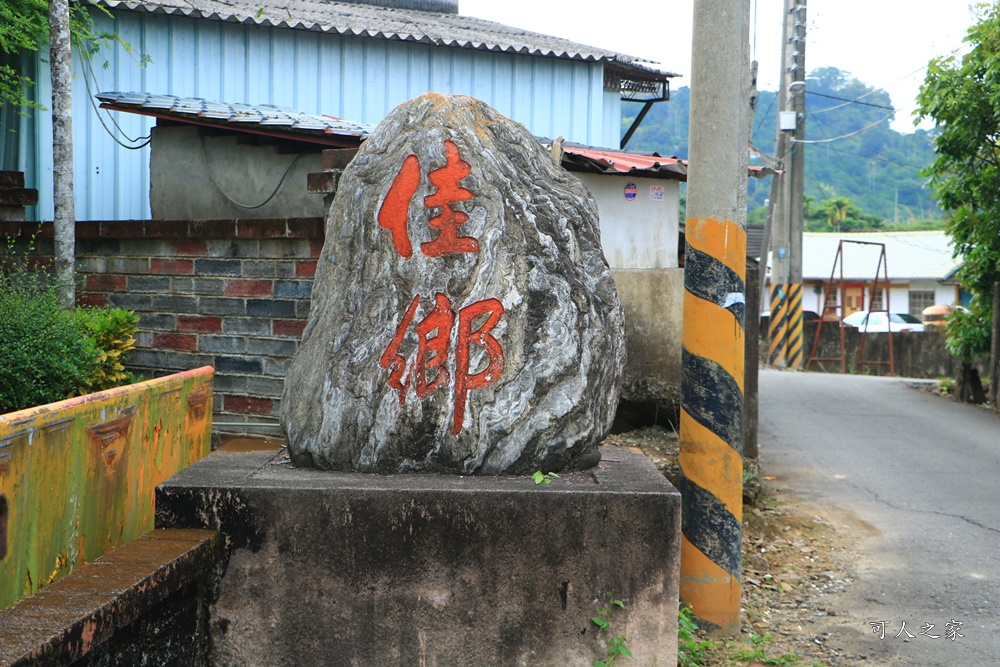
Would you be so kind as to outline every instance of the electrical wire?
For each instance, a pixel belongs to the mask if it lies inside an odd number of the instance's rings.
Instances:
[[[767,109],[761,117],[760,121],[758,122],[757,126],[754,130],[753,134],[757,133],[766,119],[768,114],[773,106],[778,96],[778,93],[774,93]]]
[[[815,140],[796,139],[792,138],[791,141],[798,144],[816,144],[827,143],[851,137],[866,131],[892,118],[896,114],[890,114],[871,124],[853,132],[837,137]]]
[[[867,106],[884,109],[892,111],[896,111],[895,107],[865,102],[862,102],[858,100],[850,100],[846,98],[805,90],[806,94],[846,102],[849,104],[855,104]],[[831,110],[835,108],[839,108],[847,105],[838,105],[838,107],[831,107],[826,109],[822,109],[811,113],[820,113]]]
[[[832,146],[820,145],[818,147],[828,150],[855,156],[868,160],[872,160],[884,162],[920,171],[925,167],[916,165],[904,163],[879,156],[868,156],[858,153],[841,149]]]
[[[212,171],[206,152],[204,136],[199,135],[202,154],[209,177],[212,182],[223,196],[233,204],[242,209],[251,210],[261,208],[272,200],[281,188],[292,168],[306,153],[299,153],[287,166],[277,185],[271,194],[261,203],[254,205],[247,205],[237,201],[224,191]]]
[[[96,85],[97,78],[92,66],[92,61],[89,54],[84,50],[78,49],[78,54],[87,65],[83,68],[83,78],[88,95],[89,102],[93,109],[97,118],[106,132],[116,143],[125,148],[131,150],[139,150],[147,146],[151,141],[151,135],[140,137],[134,139],[128,136],[109,112],[107,112],[113,123],[118,130],[126,140],[134,143],[140,141],[144,142],[134,146],[122,142],[108,126],[105,122],[95,102],[95,97],[92,90],[90,80],[87,75],[88,70]]]
[[[771,163],[772,168],[778,168],[782,164],[780,159],[758,148],[751,142],[749,145],[750,149],[758,153],[762,160]]]

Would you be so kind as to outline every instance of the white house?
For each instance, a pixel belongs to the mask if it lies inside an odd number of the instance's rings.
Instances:
[[[919,317],[924,308],[934,305],[955,305],[959,300],[959,288],[953,276],[961,262],[954,257],[951,241],[943,231],[918,231],[914,232],[804,233],[803,238],[803,309],[820,313],[828,290],[832,287],[831,305],[839,303],[840,288],[843,284],[845,301],[843,310],[837,314],[842,317],[856,311],[872,309],[873,295],[876,309],[885,308],[894,312],[909,313]],[[882,246],[872,244],[885,244],[885,267],[878,269]],[[872,295],[877,272],[879,280],[879,290]],[[886,274],[889,280],[888,296],[883,286]],[[839,247],[843,248],[841,261],[837,256]]]

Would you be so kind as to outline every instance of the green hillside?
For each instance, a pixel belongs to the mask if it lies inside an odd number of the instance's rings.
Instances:
[[[919,173],[933,159],[932,134],[921,129],[911,134],[901,134],[890,127],[888,121],[878,123],[891,113],[889,95],[883,91],[875,91],[850,75],[835,68],[822,68],[812,72],[807,80],[806,109],[806,141],[849,136],[829,142],[804,145],[806,172],[805,195],[816,205],[833,198],[847,198],[864,212],[889,222],[907,223],[943,217]],[[687,158],[689,89],[684,87],[671,92],[671,101],[654,105],[627,148]],[[776,92],[761,91],[757,103],[752,145],[764,154],[774,153],[777,118]],[[750,210],[762,206],[770,194],[770,179],[750,179]],[[641,106],[625,105],[622,123],[623,135]],[[751,164],[765,164],[765,160],[755,159]]]

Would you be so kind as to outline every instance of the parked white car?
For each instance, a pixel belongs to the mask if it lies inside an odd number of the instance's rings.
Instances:
[[[845,326],[849,326],[872,333],[886,332],[890,331],[895,332],[924,332],[924,324],[916,317],[906,313],[893,313],[860,311],[845,317],[842,321]]]

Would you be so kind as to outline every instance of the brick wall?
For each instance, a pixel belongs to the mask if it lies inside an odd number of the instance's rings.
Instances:
[[[78,304],[126,308],[140,315],[136,349],[127,366],[149,378],[206,365],[215,367],[215,421],[221,423],[276,422],[285,372],[305,326],[309,310],[313,276],[323,241],[322,218],[185,221],[89,221],[77,223]],[[42,225],[36,252],[51,255],[51,225]],[[30,234],[36,223],[24,224],[21,234]]]

